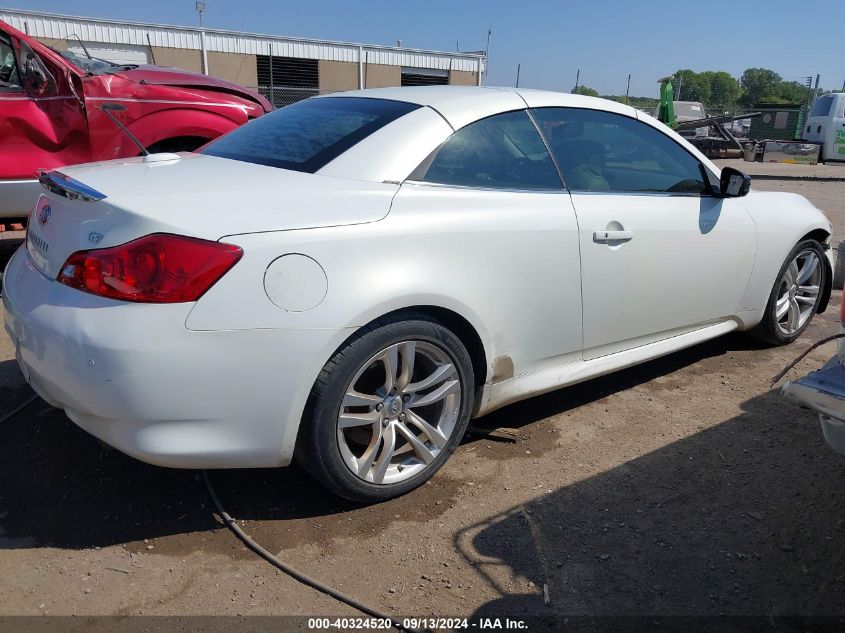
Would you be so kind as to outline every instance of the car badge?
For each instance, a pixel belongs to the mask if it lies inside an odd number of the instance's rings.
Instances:
[[[44,205],[40,211],[38,215],[38,220],[41,225],[46,225],[50,221],[52,213],[50,205]]]
[[[102,240],[104,238],[104,234],[95,231],[91,231],[88,235],[88,241],[95,244],[99,244]]]

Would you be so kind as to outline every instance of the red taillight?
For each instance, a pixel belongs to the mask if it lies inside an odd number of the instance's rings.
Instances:
[[[58,281],[74,288],[100,296],[126,301],[149,303],[171,303],[195,301],[226,273],[243,255],[242,249],[234,245],[169,234],[152,234],[116,247],[76,252],[67,259],[58,276]]]

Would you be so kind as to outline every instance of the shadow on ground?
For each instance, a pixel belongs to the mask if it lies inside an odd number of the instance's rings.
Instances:
[[[618,616],[622,614],[700,615],[845,616],[845,463],[825,445],[814,414],[785,404],[773,391],[745,402],[739,416],[602,473],[553,492],[458,533],[455,546],[504,597],[480,608],[475,616],[523,615],[562,621],[562,616]],[[512,576],[534,583],[535,589],[524,594],[509,593],[504,586]],[[646,620],[614,621],[621,630],[647,624]],[[747,623],[757,630],[784,630],[773,622],[760,629],[758,621]],[[541,592],[545,582],[552,603],[546,607]],[[734,620],[726,629],[743,628]],[[845,617],[833,628],[845,629]],[[587,630],[601,621],[586,621]],[[816,630],[820,623],[815,621],[807,630]]]
[[[843,588],[845,468],[824,446],[812,415],[789,408],[794,419],[784,421],[784,404],[768,393],[745,404],[747,414],[589,480],[573,485],[459,534],[457,542],[467,558],[493,562],[537,583],[550,582],[554,609],[568,613],[757,609],[828,610],[845,603]],[[39,401],[0,425],[0,548],[49,546],[74,549],[123,544],[140,551],[148,538],[159,552],[213,551],[250,556],[215,520],[199,473],[151,467],[107,448]],[[448,469],[414,494],[374,507],[362,508],[326,493],[296,466],[287,469],[214,472],[212,477],[230,514],[248,521],[248,531],[272,552],[305,543],[330,545],[335,537],[381,531],[395,519],[425,521],[445,511],[461,483],[450,479]],[[744,336],[728,336],[634,368],[511,406],[477,421],[481,426],[523,426],[705,360],[756,346]],[[508,596],[508,604],[487,604],[488,611],[518,612],[547,609],[536,595]],[[29,394],[24,388],[0,392],[4,412]],[[536,534],[527,541],[522,522],[532,516]],[[0,373],[13,370],[0,362]],[[513,446],[514,460],[523,451]]]

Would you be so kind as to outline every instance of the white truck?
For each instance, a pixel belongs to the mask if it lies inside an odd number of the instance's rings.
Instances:
[[[673,101],[673,107],[675,116],[677,123],[682,123],[706,118],[705,108],[701,102],[683,101]],[[705,126],[698,128],[679,132],[682,136],[689,137],[699,136],[706,137],[709,132],[709,126]],[[654,110],[653,116],[658,119],[659,111],[659,105]]]
[[[823,162],[838,161],[845,162],[845,92],[825,94],[817,99],[804,125],[803,140],[809,142],[822,144],[822,158]]]

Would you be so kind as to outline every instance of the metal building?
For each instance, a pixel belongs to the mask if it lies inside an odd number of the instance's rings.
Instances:
[[[154,63],[213,75],[257,90],[266,96],[278,107],[315,94],[362,88],[438,84],[481,85],[486,57],[483,52],[460,53],[248,33],[215,29],[69,16],[22,10],[0,9],[0,19],[59,50],[68,50],[83,54],[83,45],[92,56],[123,64]]]

